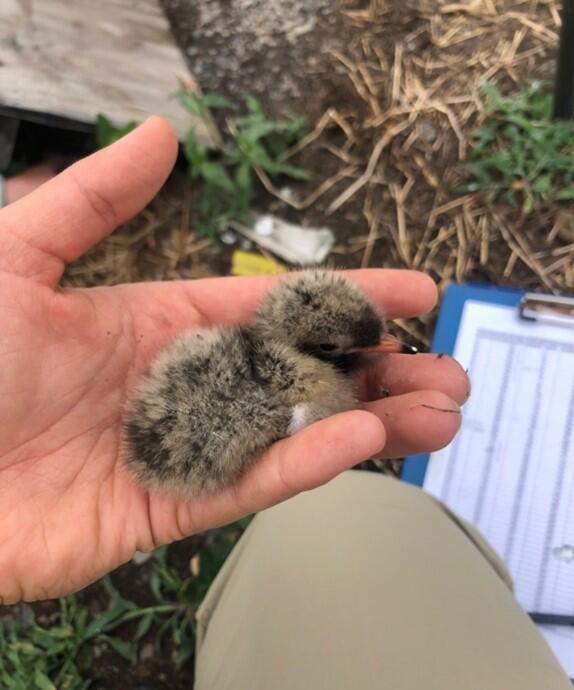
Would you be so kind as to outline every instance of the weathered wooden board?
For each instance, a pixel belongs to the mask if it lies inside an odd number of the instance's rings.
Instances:
[[[193,88],[197,87],[170,33],[168,24],[156,0],[0,0],[0,107],[48,114],[82,122],[93,122],[99,112],[119,123],[134,119],[140,121],[155,113],[165,116],[182,139],[192,125],[202,143],[215,146],[219,140],[217,131],[210,118],[195,118],[184,109],[173,96],[182,80]]]

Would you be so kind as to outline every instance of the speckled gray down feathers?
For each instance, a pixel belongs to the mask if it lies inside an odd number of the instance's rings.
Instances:
[[[350,350],[377,344],[384,329],[383,319],[355,284],[333,272],[314,271],[292,274],[273,289],[257,314],[253,324],[242,328],[186,331],[157,357],[126,407],[124,433],[128,467],[146,488],[162,490],[183,498],[212,493],[234,483],[256,460],[274,442],[324,417],[357,407],[350,370],[356,356]]]

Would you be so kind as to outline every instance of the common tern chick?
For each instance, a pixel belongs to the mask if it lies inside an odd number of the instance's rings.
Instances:
[[[316,270],[291,274],[272,290],[257,313],[252,324],[237,328],[192,330],[183,333],[155,359],[127,407],[125,417],[125,441],[128,465],[140,483],[150,490],[162,490],[183,498],[212,493],[232,484],[275,442],[322,418],[357,407],[351,372],[366,363],[371,352],[417,352],[387,334],[383,317],[359,288],[339,273]]]

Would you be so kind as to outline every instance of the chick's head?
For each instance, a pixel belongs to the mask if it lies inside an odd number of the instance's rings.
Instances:
[[[335,360],[355,350],[377,346],[385,332],[384,320],[374,306],[356,285],[340,274],[329,271],[306,271],[291,276],[279,284],[270,294],[257,313],[255,327],[261,337],[279,340],[300,350],[324,360]]]

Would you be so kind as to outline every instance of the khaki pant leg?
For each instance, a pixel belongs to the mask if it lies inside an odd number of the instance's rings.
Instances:
[[[199,612],[195,690],[573,690],[571,685],[533,624],[518,606],[510,590],[508,575],[496,555],[476,532],[419,489],[373,473],[349,471],[326,486],[300,496],[257,516],[216,578]]]

